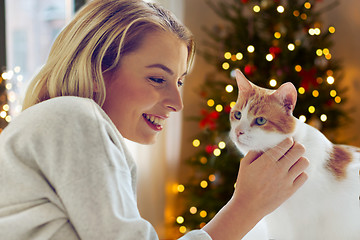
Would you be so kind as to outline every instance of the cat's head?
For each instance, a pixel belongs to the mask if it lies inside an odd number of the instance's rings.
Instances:
[[[296,123],[296,119],[293,115],[293,111],[296,103],[297,95],[296,88],[289,82],[282,85],[276,90],[271,90],[259,87],[247,80],[240,70],[236,70],[236,80],[239,91],[237,101],[230,114],[231,129],[230,133],[230,137],[240,150],[245,153],[251,150],[264,151],[276,145],[286,138],[292,135],[295,129]]]

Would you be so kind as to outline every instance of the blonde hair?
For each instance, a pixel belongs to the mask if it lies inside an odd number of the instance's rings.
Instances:
[[[160,30],[171,32],[186,43],[188,48],[188,63],[190,67],[194,54],[194,42],[193,37],[189,30],[175,18],[172,13],[157,5],[139,0],[93,0],[81,9],[73,19],[58,36],[53,45],[46,63],[32,81],[27,90],[23,105],[23,110],[35,104],[48,99],[60,96],[76,96],[90,98],[102,106],[105,100],[106,94],[103,73],[115,69],[119,66],[122,56],[138,48],[145,35],[151,31]]]

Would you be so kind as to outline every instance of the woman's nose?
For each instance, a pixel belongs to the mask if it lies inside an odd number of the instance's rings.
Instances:
[[[175,112],[181,111],[183,108],[183,103],[181,93],[179,88],[177,86],[176,89],[174,89],[167,94],[167,97],[165,101],[165,106]]]

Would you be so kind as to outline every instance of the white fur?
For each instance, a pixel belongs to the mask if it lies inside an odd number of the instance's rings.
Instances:
[[[307,182],[289,199],[285,203],[272,213],[266,217],[246,236],[242,239],[251,240],[273,239],[280,240],[360,240],[360,205],[359,201],[360,189],[360,179],[359,175],[360,155],[357,151],[353,151],[353,162],[347,167],[347,177],[342,180],[337,179],[326,167],[326,162],[329,158],[330,153],[333,145],[323,134],[314,128],[298,120],[297,121],[296,128],[292,136],[294,140],[304,145],[306,150],[305,156],[310,162],[310,166],[307,171],[309,178]],[[240,150],[245,154],[250,150],[263,151],[279,143],[289,136],[278,133],[270,133],[263,131],[259,128],[250,129],[250,125],[247,121],[246,109],[242,109],[242,117],[240,121],[233,121],[230,136]],[[235,129],[241,125],[248,132],[240,136],[240,142],[235,133]],[[268,234],[267,238],[255,234]],[[242,141],[246,141],[248,145],[241,144]],[[264,225],[265,223],[268,233],[265,230]]]

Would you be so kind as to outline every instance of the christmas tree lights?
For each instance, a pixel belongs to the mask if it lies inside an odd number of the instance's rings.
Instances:
[[[232,196],[238,171],[239,163],[242,157],[229,140],[228,135],[230,128],[228,115],[237,98],[237,87],[234,78],[234,70],[238,68],[255,84],[261,87],[275,89],[285,82],[292,82],[298,91],[298,99],[294,114],[297,118],[318,128],[326,134],[330,133],[341,126],[347,115],[342,106],[346,100],[344,91],[340,86],[342,74],[340,62],[332,55],[331,48],[333,43],[331,37],[336,31],[334,26],[325,26],[320,19],[322,13],[336,5],[336,1],[329,4],[318,0],[306,1],[256,0],[252,1],[244,0],[223,1],[219,0],[208,0],[209,5],[226,23],[205,29],[211,41],[206,49],[202,49],[202,55],[217,68],[217,72],[208,75],[199,95],[203,98],[203,107],[200,114],[194,118],[198,123],[201,130],[191,143],[197,152],[186,162],[194,168],[194,173],[187,182],[183,183],[184,189],[180,194],[185,204],[185,208],[179,215],[181,221],[173,223],[178,226],[181,233],[204,226],[221,208]]]

